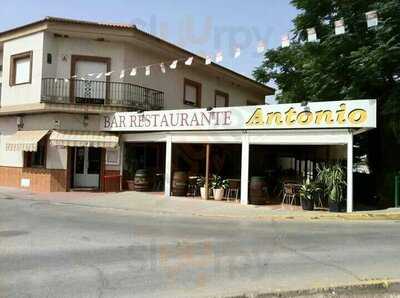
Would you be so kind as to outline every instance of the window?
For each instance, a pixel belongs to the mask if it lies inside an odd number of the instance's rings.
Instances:
[[[214,107],[228,107],[229,105],[229,94],[221,91],[216,90],[215,93],[215,100]]]
[[[120,153],[119,149],[117,149],[107,148],[106,153],[106,164],[109,165],[119,165],[120,163],[119,156],[120,158]]]
[[[23,53],[11,56],[10,67],[11,67],[10,72],[10,86],[22,84],[27,84],[31,83],[32,75],[32,52]]]
[[[186,105],[190,105],[196,107],[201,107],[201,84],[187,79],[185,79],[184,82],[184,104]]]
[[[37,148],[37,152],[24,152],[24,167],[31,168],[45,168],[46,164],[47,140],[47,138],[43,138],[42,140],[38,142]]]

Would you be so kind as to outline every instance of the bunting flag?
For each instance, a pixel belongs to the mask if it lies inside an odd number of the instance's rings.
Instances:
[[[371,11],[366,13],[367,25],[368,28],[370,28],[378,26],[378,16],[377,11]]]
[[[163,63],[161,63],[160,66],[161,71],[164,75],[166,72],[165,64]]]
[[[170,69],[176,69],[178,64],[178,60],[174,60],[170,65]]]
[[[185,65],[190,66],[192,65],[194,58],[195,57],[190,57],[185,61]]]
[[[316,29],[314,28],[308,28],[307,31],[307,36],[308,42],[316,42],[318,40],[317,37]]]
[[[340,19],[340,20],[335,21],[335,35],[341,35],[345,33],[345,26],[344,19]]]
[[[284,35],[282,38],[282,48],[285,48],[290,46],[290,40],[288,35]]]
[[[192,56],[184,58],[180,58],[170,61],[164,61],[148,65],[134,66],[128,74],[133,77],[137,75],[139,69],[145,69],[145,76],[151,76],[151,67],[156,66],[160,67],[161,73],[165,74],[167,71],[167,67],[174,70],[178,68],[178,63],[183,62],[187,66],[193,65],[195,56]],[[111,76],[114,72],[119,73],[120,80],[126,76],[126,70],[113,70],[106,73],[91,73],[87,74],[82,77],[79,76],[81,80],[86,80],[93,77],[99,79],[103,76],[107,77]],[[365,12],[366,22],[368,28],[375,28],[379,25],[378,13],[375,9],[374,11]],[[220,63],[224,60],[224,54],[222,51],[218,51],[215,56],[213,55],[207,55],[205,58],[205,65],[211,65],[213,62]],[[346,33],[346,28],[344,18],[334,21],[335,35],[341,35]],[[307,37],[307,42],[317,42],[319,41],[315,26],[306,29]],[[264,53],[267,49],[266,43],[262,40],[257,43],[256,51],[260,54]],[[288,33],[287,35],[282,36],[281,43],[282,48],[290,47],[291,41]],[[236,46],[233,50],[233,58],[237,59],[242,56],[242,49]],[[69,78],[53,79],[56,83],[60,80],[64,80],[64,82],[68,82],[72,79],[77,79],[78,75],[74,74]],[[323,21],[324,25],[329,25],[330,21]],[[397,80],[400,80],[400,77],[396,77]]]
[[[236,59],[240,57],[241,53],[241,49],[239,47],[235,49],[234,58]]]
[[[266,45],[264,41],[260,41],[258,44],[257,49],[257,53],[260,54],[264,53],[266,49]]]
[[[216,63],[219,63],[223,61],[223,54],[221,51],[216,54],[216,58],[215,59]]]

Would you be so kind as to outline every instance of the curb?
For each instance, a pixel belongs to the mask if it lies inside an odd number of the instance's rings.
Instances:
[[[292,291],[282,291],[266,293],[254,293],[244,294],[236,296],[227,296],[224,298],[278,298],[276,297],[282,298],[314,296],[321,297],[350,297],[357,294],[357,292],[364,292],[364,294],[368,294],[368,292],[374,291],[381,295],[386,294],[390,291],[400,293],[400,280],[371,280],[371,281],[364,283],[352,285],[348,285],[331,287],[327,287],[311,289],[296,290]],[[379,297],[375,295],[374,297]]]
[[[293,214],[287,214],[279,215],[275,214],[255,215],[248,215],[216,213],[215,214],[211,213],[195,211],[186,213],[183,213],[171,210],[143,210],[139,208],[135,208],[112,206],[107,206],[92,204],[87,204],[80,202],[53,201],[48,199],[28,198],[22,198],[17,195],[9,195],[4,193],[0,193],[4,197],[0,197],[0,199],[7,199],[28,200],[38,202],[45,202],[54,204],[92,208],[126,211],[131,211],[152,214],[164,214],[168,215],[172,214],[184,216],[192,216],[213,218],[230,219],[264,220],[289,221],[294,221],[298,220],[303,221],[369,221],[395,221],[400,220],[400,212],[380,212],[358,213],[316,213],[304,211],[304,214],[297,213]]]

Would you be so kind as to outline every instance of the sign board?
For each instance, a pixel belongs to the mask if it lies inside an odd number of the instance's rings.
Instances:
[[[134,112],[125,112],[102,115],[100,119],[100,130],[105,131],[136,132],[161,131],[208,130],[239,130],[284,129],[332,128],[376,128],[376,100],[355,100],[353,101],[313,102],[306,104],[286,104],[217,108],[209,110],[203,109],[193,109],[152,111],[140,113]]]

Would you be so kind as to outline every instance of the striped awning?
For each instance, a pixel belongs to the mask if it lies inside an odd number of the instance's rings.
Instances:
[[[79,147],[86,147],[109,148],[114,148],[118,146],[119,141],[119,137],[110,133],[100,132],[76,131],[68,131],[56,130],[51,133],[50,138],[50,144],[54,146]]]
[[[48,130],[36,130],[34,131],[17,131],[14,135],[10,136],[6,142],[6,151],[20,151],[37,152],[37,145],[40,140],[50,131]]]

